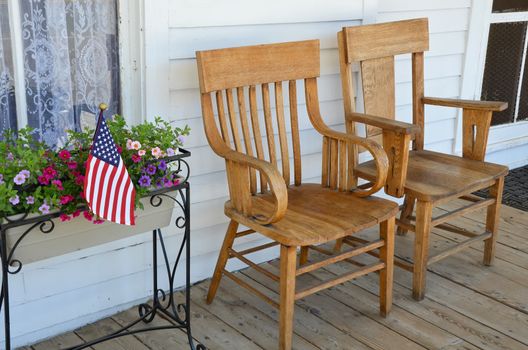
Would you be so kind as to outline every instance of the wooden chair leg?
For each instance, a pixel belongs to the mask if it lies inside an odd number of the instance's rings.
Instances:
[[[504,177],[500,177],[496,182],[489,190],[489,194],[490,198],[495,198],[496,202],[488,207],[487,211],[486,222],[486,230],[492,234],[492,236],[484,241],[485,244],[484,249],[484,257],[483,261],[484,265],[490,266],[493,262],[495,254],[495,250],[496,242],[498,234],[498,229],[500,213],[504,183]]]
[[[406,195],[405,197],[403,206],[402,211],[400,215],[400,221],[405,222],[403,223],[408,223],[410,222],[409,218],[412,214],[414,209],[415,202],[415,198],[409,195]],[[397,229],[397,234],[401,236],[402,236],[406,235],[408,230],[398,226]]]
[[[432,210],[433,206],[431,202],[417,201],[415,233],[413,279],[413,298],[417,300],[421,300],[425,297],[426,278],[427,264],[428,260],[429,238],[431,226],[430,227],[432,216]]]
[[[295,289],[296,255],[297,254],[296,247],[281,245],[280,260],[280,309],[279,332],[279,350],[290,350],[292,347],[293,323],[295,296]]]
[[[219,255],[218,259],[212,279],[210,285],[206,301],[208,304],[212,303],[217,291],[221,279],[223,275],[223,272],[229,257],[228,249],[232,247],[238,229],[239,223],[233,220],[231,220],[227,229],[226,235],[221,249]]]
[[[380,279],[380,313],[384,318],[388,315],[391,309],[392,303],[393,278],[394,260],[394,246],[395,224],[395,218],[393,217],[381,223],[380,224],[380,239],[384,240],[385,244],[384,246],[380,248],[380,258],[385,264],[385,268],[381,270],[379,275]]]
[[[339,253],[341,251],[343,244],[344,238],[339,238],[341,239],[337,239],[335,244],[334,247],[334,251],[335,253]]]
[[[301,248],[299,261],[299,265],[301,266],[307,263],[309,254],[309,248],[305,246],[302,246]]]

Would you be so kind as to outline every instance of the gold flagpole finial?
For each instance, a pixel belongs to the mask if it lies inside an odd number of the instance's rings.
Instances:
[[[103,103],[102,102],[99,106],[99,108],[101,111],[105,111],[108,107],[107,104]]]

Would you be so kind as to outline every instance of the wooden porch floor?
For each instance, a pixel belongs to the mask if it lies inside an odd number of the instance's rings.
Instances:
[[[294,348],[303,350],[322,349],[508,349],[528,349],[528,213],[503,206],[499,242],[494,267],[482,266],[482,243],[431,266],[429,271],[427,297],[421,302],[416,302],[410,297],[411,274],[399,268],[395,269],[394,305],[392,313],[385,319],[378,316],[378,284],[376,274],[363,277],[298,301],[295,311]],[[205,305],[204,298],[210,281],[196,284],[192,290],[192,316],[193,336],[210,349],[277,349],[277,310],[228,280],[223,279],[217,296],[212,306]],[[186,349],[186,336],[181,332],[172,330],[127,337],[92,347],[97,350]],[[25,349],[59,349],[102,335],[136,316],[135,308],[106,319]],[[479,211],[453,221],[454,225],[472,231],[484,231],[484,211]],[[351,268],[351,264],[343,263],[312,274],[298,282],[299,286],[317,280],[328,278]],[[431,241],[433,251],[452,245],[460,237],[435,229]],[[263,290],[277,287],[247,268],[236,275],[259,286]],[[409,259],[412,252],[412,235],[397,237],[396,250],[399,257]],[[276,261],[262,265],[276,270]],[[366,236],[374,237],[377,232],[365,232]],[[158,319],[157,323],[162,324],[168,321]],[[448,208],[437,209],[437,214]]]

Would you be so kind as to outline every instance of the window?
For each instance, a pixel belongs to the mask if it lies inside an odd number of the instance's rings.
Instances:
[[[511,0],[493,0],[493,13],[491,17],[482,86],[481,99],[486,100],[494,100],[507,101],[509,105],[508,109],[502,112],[494,113],[492,125],[515,123],[528,119],[528,74],[527,70],[528,18],[528,7],[527,1]]]
[[[120,113],[119,51],[118,42],[117,0],[0,0],[0,131],[9,128],[15,129],[28,125],[36,129],[36,135],[50,146],[56,146],[62,143],[68,129],[80,129],[83,123],[93,123],[99,102],[106,102],[109,106],[109,113]]]

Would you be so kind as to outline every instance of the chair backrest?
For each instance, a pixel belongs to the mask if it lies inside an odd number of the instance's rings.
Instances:
[[[251,46],[196,52],[205,129],[211,147],[218,153],[219,148],[226,146],[247,154],[268,161],[276,166],[280,158],[283,178],[288,186],[291,182],[290,169],[290,152],[288,138],[291,138],[295,185],[301,185],[301,156],[297,104],[297,79],[317,78],[320,72],[319,49],[319,40],[307,41]],[[284,81],[288,81],[288,89],[289,123],[285,116],[283,85]],[[257,180],[256,175],[253,170],[250,175],[250,186],[252,194],[257,192]],[[266,180],[260,175],[260,191],[266,191]],[[270,97],[270,83],[273,83],[274,113]],[[278,129],[279,154],[276,144],[274,126]],[[214,108],[212,94],[217,102]],[[262,92],[257,94],[257,88]]]
[[[359,61],[362,83],[365,113],[395,119],[395,88],[394,55],[412,53],[412,85],[413,123],[421,127],[421,134],[417,135],[414,141],[414,149],[423,149],[424,112],[422,100],[424,88],[423,63],[424,51],[429,50],[428,18],[415,19],[393,22],[343,28],[338,34],[339,49],[342,83],[345,107],[345,113],[355,112],[353,81],[351,64]],[[367,126],[367,137],[379,137],[381,130],[375,127]],[[347,129],[353,129],[354,125],[347,125]]]

